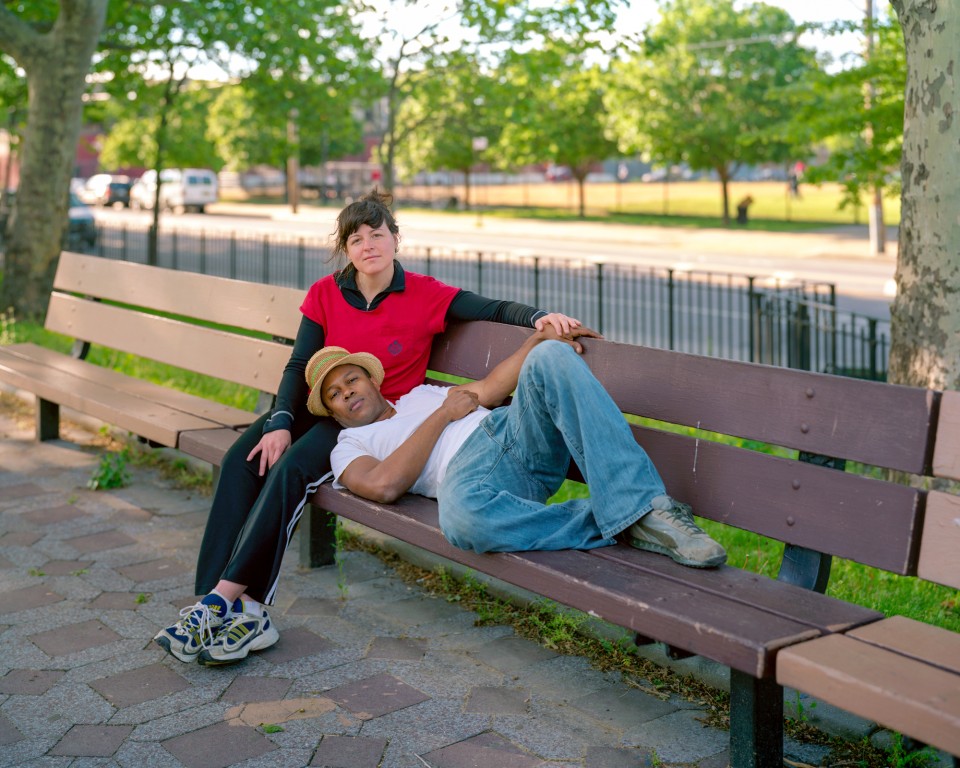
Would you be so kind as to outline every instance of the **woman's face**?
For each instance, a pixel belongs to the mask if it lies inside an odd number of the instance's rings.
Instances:
[[[362,224],[353,234],[349,235],[346,241],[346,255],[359,274],[373,276],[392,266],[397,244],[396,238],[390,231],[385,221],[379,227],[375,229],[366,224]]]

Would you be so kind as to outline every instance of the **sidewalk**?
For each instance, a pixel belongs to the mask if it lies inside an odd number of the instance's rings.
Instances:
[[[178,662],[150,641],[155,632],[192,601],[193,565],[210,500],[172,487],[152,471],[136,469],[127,488],[92,492],[85,485],[99,462],[94,432],[67,424],[69,441],[34,443],[32,415],[8,393],[0,399],[0,622],[4,648],[0,664],[0,766],[112,766],[214,768],[229,766],[327,766],[343,768],[622,768],[674,764],[719,768],[728,764],[728,732],[703,726],[697,704],[677,698],[662,699],[626,684],[618,674],[595,671],[583,658],[563,656],[514,635],[508,626],[475,627],[476,615],[406,584],[373,555],[348,550],[337,566],[305,572],[297,568],[295,551],[287,555],[278,603],[270,612],[282,635],[279,644],[232,667],[210,668]],[[787,755],[795,764],[820,765],[827,748],[787,742]],[[852,739],[866,736],[866,724],[847,720],[844,726]]]

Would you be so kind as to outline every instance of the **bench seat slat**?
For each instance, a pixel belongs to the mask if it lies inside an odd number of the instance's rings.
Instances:
[[[10,384],[33,392],[40,398],[81,412],[168,447],[176,447],[179,433],[184,430],[201,429],[219,426],[213,422],[134,396],[113,387],[75,377],[19,355],[9,355],[0,347],[0,378]]]
[[[283,344],[230,333],[154,315],[150,315],[109,304],[95,302],[63,294],[53,294],[50,300],[46,322],[48,329],[135,355],[141,355],[160,362],[275,393],[291,349]]]
[[[773,676],[773,656],[780,647],[818,636],[819,631],[809,625],[739,602],[722,594],[701,589],[678,578],[664,578],[653,565],[646,573],[578,551],[513,553],[480,555],[453,547],[443,537],[437,525],[436,504],[409,495],[393,505],[375,504],[325,485],[310,499],[313,504],[449,559],[579,609],[593,613],[613,623],[694,651],[755,676]],[[753,581],[756,575],[724,568],[727,579]],[[654,561],[662,556],[636,553]]]
[[[189,455],[218,467],[222,464],[224,454],[240,436],[240,432],[226,427],[221,428],[186,431],[182,432],[179,440],[178,449]]]
[[[777,681],[781,684],[807,693],[830,704],[850,711],[955,755],[960,754],[960,676],[845,635],[830,635],[780,651],[777,663]]]
[[[257,414],[233,407],[134,377],[32,344],[20,344],[2,348],[12,354],[34,361],[69,376],[110,387],[123,392],[214,423],[234,427],[247,426],[256,419]]]
[[[756,607],[775,615],[813,627],[820,635],[841,632],[882,619],[882,613],[793,585],[777,581],[761,575],[728,567],[717,569],[696,569],[679,565],[666,558],[651,558],[645,553],[628,546],[617,546],[593,550],[590,554],[596,558],[606,560],[641,571],[654,570],[660,577],[678,581],[717,596]]]
[[[958,675],[958,684],[960,684],[960,634],[902,616],[892,616],[884,620],[850,631],[848,635],[862,641],[913,658],[920,659]]]
[[[245,329],[265,332],[283,338],[295,338],[302,314],[297,310],[305,297],[303,290],[167,269],[151,269],[149,279],[144,279],[144,265],[64,252],[60,258],[54,284],[55,289],[131,304]]]
[[[586,339],[584,359],[623,412],[815,453],[922,474],[932,461],[933,447],[932,430],[939,394],[928,390],[700,356],[621,343]],[[492,327],[488,324],[464,323],[450,329],[444,342],[435,346],[430,368],[472,378],[482,377],[520,343],[530,331],[506,326]]]

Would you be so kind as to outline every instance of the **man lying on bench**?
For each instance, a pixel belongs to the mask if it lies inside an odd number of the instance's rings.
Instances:
[[[670,498],[652,461],[635,440],[619,409],[577,353],[584,352],[577,337],[597,337],[595,332],[581,328],[562,339],[550,326],[530,337],[482,380],[454,387],[421,385],[391,404],[379,393],[384,368],[375,356],[327,346],[312,357],[306,369],[311,413],[333,416],[344,428],[331,457],[335,486],[377,502],[392,503],[408,491],[438,500],[440,528],[449,542],[460,548],[477,552],[583,549],[612,545],[621,531],[632,546],[669,556],[680,564],[711,568],[725,563],[726,551],[694,523],[690,507]],[[565,479],[571,458],[576,461],[590,489],[591,497],[546,505]],[[515,390],[510,406],[497,407]]]

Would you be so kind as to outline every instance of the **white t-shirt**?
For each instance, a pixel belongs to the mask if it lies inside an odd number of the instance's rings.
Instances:
[[[365,426],[345,429],[340,433],[337,444],[331,454],[331,466],[334,473],[333,487],[343,489],[338,478],[353,460],[361,456],[371,456],[381,461],[390,455],[433,413],[442,405],[449,391],[446,386],[420,385],[394,403],[396,414],[388,419]],[[457,451],[490,410],[481,407],[463,418],[447,425],[436,444],[423,470],[410,490],[412,493],[435,498],[449,462]]]

